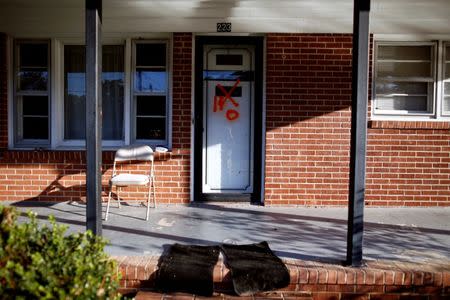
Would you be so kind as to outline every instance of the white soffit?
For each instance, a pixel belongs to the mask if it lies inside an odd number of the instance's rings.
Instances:
[[[156,32],[216,32],[216,22],[231,22],[233,33],[256,33],[275,32],[348,33],[352,32],[353,12],[353,0],[149,0],[103,0],[103,31],[107,34],[118,35],[122,34]],[[17,36],[77,36],[84,32],[84,0],[0,0],[0,32],[4,32]],[[372,0],[371,15],[371,32],[378,34],[450,34],[450,0]]]

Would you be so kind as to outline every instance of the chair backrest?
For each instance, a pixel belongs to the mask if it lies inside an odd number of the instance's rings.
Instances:
[[[152,149],[147,145],[131,145],[119,149],[116,151],[115,158],[115,162],[128,161],[138,160],[147,161],[152,161],[153,163],[154,157],[154,153]]]

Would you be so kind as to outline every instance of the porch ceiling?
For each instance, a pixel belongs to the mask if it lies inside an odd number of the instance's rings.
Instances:
[[[104,12],[103,29],[106,35],[119,35],[123,33],[164,32],[216,32],[216,22],[232,21],[233,33],[284,32],[312,32],[317,33],[352,32],[353,0],[200,0],[103,0]],[[75,36],[82,35],[84,31],[84,0],[0,0],[0,32],[5,32],[15,36],[31,37],[38,36]],[[450,35],[450,1],[443,0],[372,0],[371,23],[371,32],[378,34],[415,34],[422,35],[433,34]]]

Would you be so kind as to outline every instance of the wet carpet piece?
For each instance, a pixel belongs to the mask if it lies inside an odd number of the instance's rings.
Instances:
[[[216,246],[206,246],[188,245],[174,244],[161,256],[158,264],[159,268],[157,272],[156,283],[156,288],[164,292],[183,292],[206,296],[211,296],[214,290],[213,281],[213,270],[218,260],[220,247]]]
[[[256,244],[238,245],[223,244],[221,247],[225,258],[225,263],[230,270],[235,292],[239,295],[249,295],[263,291],[268,291],[285,287],[289,285],[290,279],[289,271],[282,261],[270,249],[268,243],[264,241]]]

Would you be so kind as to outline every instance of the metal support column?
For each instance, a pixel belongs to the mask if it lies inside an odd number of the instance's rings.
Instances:
[[[86,175],[86,194],[87,200],[86,223],[87,230],[91,230],[95,234],[100,236],[102,232],[101,182],[102,146],[101,142],[102,136],[102,122],[101,118],[102,102],[101,98],[102,94],[101,90],[102,58],[101,33],[102,11],[102,0],[86,0],[86,28],[85,26],[86,34],[86,162],[87,166]]]
[[[352,80],[352,105],[350,165],[349,200],[347,241],[347,259],[346,263],[355,267],[362,265],[363,227],[364,217],[365,184],[366,144],[367,122],[368,81],[369,49],[369,24],[370,0],[354,0],[353,41]]]

